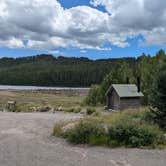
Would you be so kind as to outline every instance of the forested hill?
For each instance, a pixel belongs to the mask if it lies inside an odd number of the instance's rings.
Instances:
[[[0,84],[7,85],[26,85],[49,86],[77,86],[86,87],[92,84],[100,83],[103,79],[105,75],[109,73],[114,67],[118,61],[120,61],[123,59],[116,59],[98,60],[94,61],[87,58],[71,58],[59,57],[57,58],[51,55],[39,55],[35,56],[18,58],[0,58]],[[124,60],[132,66],[134,66],[136,61],[135,58],[125,58]]]

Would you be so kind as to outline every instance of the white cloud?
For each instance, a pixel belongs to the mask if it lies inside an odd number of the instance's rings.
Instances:
[[[2,41],[0,41],[0,46],[2,46],[12,48],[24,48],[25,47],[23,41],[19,39],[12,37],[8,40]]]
[[[60,51],[58,50],[48,50],[48,53],[51,54],[60,54]]]
[[[29,48],[45,50],[50,50],[62,47],[77,47],[83,50],[87,49],[106,50],[111,50],[111,48],[105,48],[103,47],[105,43],[109,43],[115,46],[124,47],[130,46],[126,39],[132,38],[140,34],[142,34],[145,39],[145,44],[152,45],[158,44],[159,45],[166,45],[166,37],[165,33],[166,27],[166,1],[164,0],[153,1],[149,0],[92,0],[91,4],[95,6],[102,5],[106,8],[107,13],[98,10],[87,6],[79,6],[68,9],[64,9],[57,0],[23,0],[19,1],[9,0],[0,0],[0,46],[4,46],[13,48]],[[29,41],[24,46],[23,40]]]
[[[100,5],[104,6],[107,11],[111,16],[111,20],[112,24],[111,27],[113,31],[115,30],[118,32],[124,32],[127,36],[125,37],[132,37],[141,34],[145,39],[145,43],[149,45],[166,45],[166,34],[165,36],[166,30],[166,1],[164,0],[153,1],[151,0],[92,0],[91,3],[92,5],[96,6]]]
[[[80,53],[86,53],[88,51],[84,50],[80,50]]]

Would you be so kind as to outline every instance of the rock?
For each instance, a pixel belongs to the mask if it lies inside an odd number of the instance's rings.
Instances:
[[[33,112],[38,112],[38,108],[36,107],[32,107],[29,109]]]
[[[52,108],[48,111],[51,113],[55,113],[56,110],[53,108]]]
[[[62,131],[65,132],[74,128],[76,124],[77,126],[78,122],[72,122],[70,123],[69,123],[66,125],[62,127]]]
[[[43,106],[45,107],[40,107],[39,110],[39,112],[49,112],[52,108],[49,106]]]
[[[80,112],[80,114],[86,115],[87,114],[87,110],[86,109],[82,109]]]
[[[58,107],[57,110],[58,111],[63,111],[63,108],[62,107]]]
[[[53,109],[53,108],[49,106],[46,106],[42,107],[32,107],[29,109],[33,112],[48,112]]]

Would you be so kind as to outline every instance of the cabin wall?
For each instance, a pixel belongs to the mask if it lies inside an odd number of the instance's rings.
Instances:
[[[119,97],[115,91],[113,90],[107,97],[107,106],[112,109],[116,110],[120,109],[120,101]]]
[[[141,107],[141,98],[121,98],[120,101],[120,110],[129,109],[136,109]]]

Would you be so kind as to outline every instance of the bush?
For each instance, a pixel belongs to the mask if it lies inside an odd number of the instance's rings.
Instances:
[[[103,114],[100,112],[95,112],[91,115],[95,117],[99,117]]]
[[[163,137],[163,133],[160,131],[158,127],[149,125],[147,124],[141,124],[135,123],[131,121],[125,121],[127,122],[122,121],[124,122],[119,122],[115,124],[114,124],[110,127],[108,132],[109,138],[109,143],[110,145],[119,146],[139,147],[154,145],[158,144],[162,138]]]
[[[127,110],[127,111],[111,113],[110,115],[106,115],[102,117],[103,122],[109,125],[111,125],[115,123],[122,122],[123,120],[124,124],[127,120],[127,122],[130,121],[142,124],[144,123],[148,123],[153,125],[152,115],[151,111],[147,108],[145,109],[141,109],[137,111],[138,110]]]
[[[60,124],[55,124],[52,135],[55,136],[59,137],[63,136],[63,130],[62,132],[63,123],[58,123]]]
[[[75,128],[69,131],[68,130],[67,138],[69,142],[76,144],[85,144],[98,145],[105,144],[106,140],[105,131],[103,126],[97,121],[91,121],[85,120],[87,121],[81,121],[77,126],[76,124]]]
[[[96,112],[95,108],[87,108],[87,115],[91,115]]]
[[[79,107],[74,109],[74,113],[79,113],[81,110],[81,108]]]
[[[94,106],[98,104],[98,102],[99,104],[101,99],[100,98],[100,86],[96,85],[93,85],[90,90],[87,97],[85,98],[84,102],[85,104]]]
[[[81,109],[80,107],[76,108],[62,108],[61,112],[62,111],[67,112],[72,113],[70,112],[78,113],[82,110]]]
[[[62,136],[72,143],[77,144],[101,145],[105,145],[113,147],[118,147],[122,146],[129,147],[152,147],[152,148],[161,146],[165,146],[164,134],[160,128],[150,121],[151,117],[151,112],[148,110],[144,111],[127,111],[119,113],[113,113],[109,115],[103,116],[104,115],[96,116],[94,114],[96,113],[94,113],[88,119],[84,119],[71,128],[67,130],[62,132],[62,128],[59,127],[61,126],[55,126],[54,130],[56,134]]]

